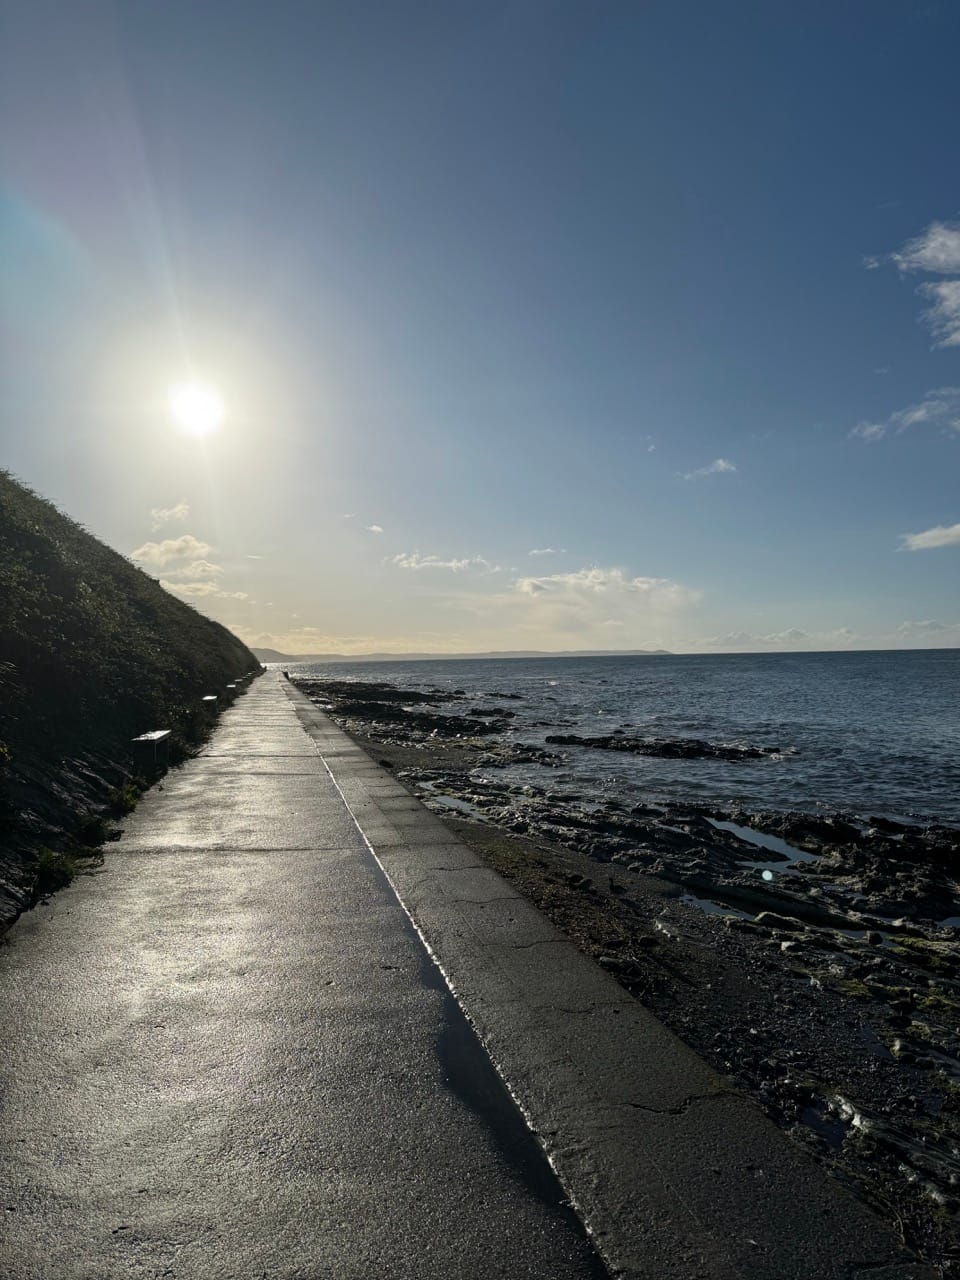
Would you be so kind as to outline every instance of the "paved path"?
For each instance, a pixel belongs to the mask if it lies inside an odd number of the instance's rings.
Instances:
[[[451,995],[452,987],[615,1274],[629,1280],[923,1280],[932,1273],[905,1258],[890,1228],[848,1195],[573,946],[302,696],[272,671],[227,713],[208,750],[144,798],[99,876],[83,879],[17,925],[0,960],[1,1035],[8,1051],[0,1068],[3,1222],[0,1275],[11,1280],[111,1280],[115,1277],[370,1278],[574,1277],[603,1275],[545,1162]]]
[[[267,675],[230,709],[204,755],[171,774],[143,800],[99,874],[83,878],[17,924],[0,956],[0,1197],[0,1275],[6,1280],[100,1280],[164,1276],[184,1280],[313,1280],[317,1278],[595,1277],[605,1274],[538,1149],[393,895],[276,677]]]

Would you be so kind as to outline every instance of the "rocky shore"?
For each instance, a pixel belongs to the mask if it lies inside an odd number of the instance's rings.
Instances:
[[[463,691],[402,690],[385,683],[296,679],[297,684],[470,844],[683,1039],[755,1098],[772,1118],[901,1230],[905,1241],[948,1276],[960,1273],[960,831],[942,826],[917,827],[865,814],[817,815],[702,806],[631,805],[550,786],[550,774],[570,751],[622,751],[680,759],[753,757],[771,750],[690,739],[645,739],[617,733],[598,738],[553,734],[544,745],[521,743],[507,733],[522,695],[498,689],[477,708]],[[503,772],[515,764],[537,765],[541,783],[507,782]]]

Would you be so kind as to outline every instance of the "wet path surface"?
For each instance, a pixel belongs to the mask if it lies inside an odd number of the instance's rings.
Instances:
[[[17,923],[0,955],[0,1197],[0,1274],[12,1280],[111,1280],[116,1277],[283,1279],[325,1277],[596,1277],[605,1275],[547,1164],[386,881],[275,675],[259,679],[226,715],[204,755],[170,775],[143,800],[102,867]]]

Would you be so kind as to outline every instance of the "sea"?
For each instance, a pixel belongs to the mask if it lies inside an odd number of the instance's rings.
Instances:
[[[513,765],[497,776],[522,784],[572,789],[595,798],[676,806],[691,803],[750,809],[852,814],[960,827],[960,648],[932,650],[712,655],[666,655],[284,664],[291,674],[341,680],[386,681],[403,689],[464,691],[466,698],[439,709],[468,715],[470,708],[506,707],[515,714],[504,738],[542,746],[550,734],[607,735],[617,731],[643,738],[694,738],[716,743],[777,748],[775,755],[753,760],[667,759],[578,747],[562,747],[563,764],[552,769],[539,764]]]

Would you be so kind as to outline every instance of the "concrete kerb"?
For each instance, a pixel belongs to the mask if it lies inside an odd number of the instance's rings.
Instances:
[[[374,856],[538,1139],[613,1275],[629,1280],[812,1280],[853,1280],[860,1271],[889,1280],[934,1280],[934,1271],[910,1258],[892,1228],[828,1176],[768,1120],[753,1102],[733,1089],[492,871],[293,686],[281,682]]]

